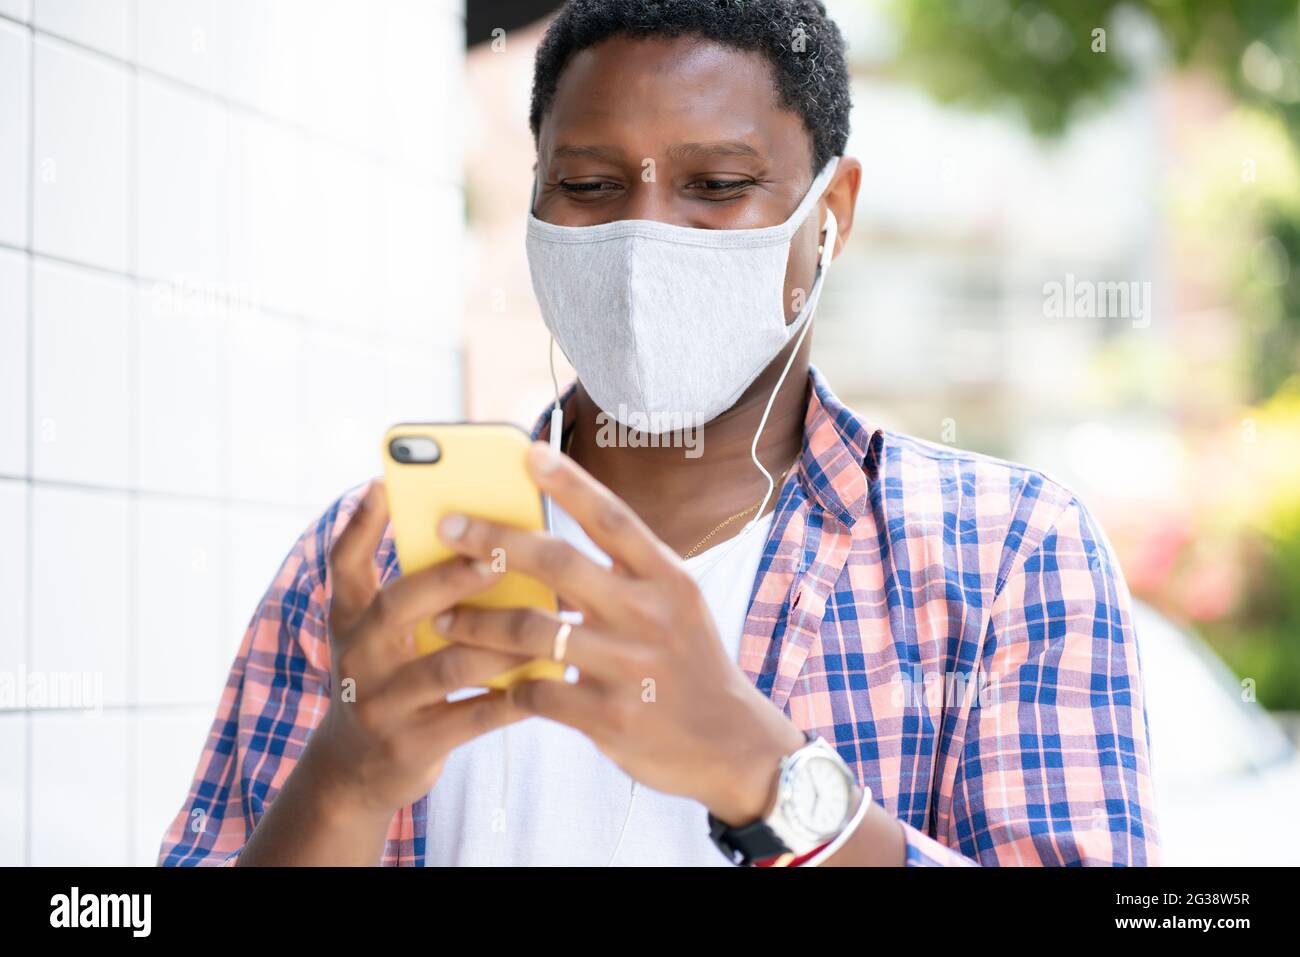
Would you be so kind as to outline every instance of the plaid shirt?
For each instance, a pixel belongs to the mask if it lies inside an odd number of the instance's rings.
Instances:
[[[739,653],[741,670],[800,728],[827,737],[877,802],[904,823],[908,865],[1142,865],[1155,863],[1158,851],[1149,774],[1149,745],[1128,590],[1106,538],[1088,511],[1069,491],[1033,470],[873,428],[838,401],[814,368],[801,459],[782,489],[752,595]],[[158,861],[165,865],[231,864],[292,769],[329,703],[330,683],[327,555],[362,494],[357,488],[336,501],[296,543],[257,609],[237,655],[187,801],[165,836]],[[386,866],[423,864],[427,797],[394,815],[382,861]],[[376,558],[386,581],[399,574],[392,539],[387,535]],[[532,434],[545,438],[550,416],[543,414]]]

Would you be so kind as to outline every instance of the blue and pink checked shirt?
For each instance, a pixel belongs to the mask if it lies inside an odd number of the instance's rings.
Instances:
[[[1106,538],[1089,513],[1070,492],[1033,470],[873,428],[839,402],[814,368],[801,458],[782,488],[757,578],[740,648],[739,667],[797,726],[829,739],[877,801],[905,824],[909,865],[1144,865],[1158,862],[1149,770],[1149,745],[1128,590]],[[254,614],[231,672],[186,803],[164,837],[161,865],[232,864],[326,711],[330,693],[327,553],[359,501],[359,488],[337,500],[295,544]],[[383,859],[385,865],[423,864],[427,798],[400,810],[392,820]],[[386,536],[376,558],[386,581],[399,574],[392,538]],[[550,415],[542,416],[532,434],[545,438]]]

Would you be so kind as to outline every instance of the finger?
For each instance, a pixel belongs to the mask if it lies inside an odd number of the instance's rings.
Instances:
[[[532,680],[517,684],[505,691],[514,706],[529,715],[548,718],[580,731],[595,741],[602,737],[603,724],[601,720],[603,697],[598,685],[582,681],[574,683],[544,680]]]
[[[375,701],[365,703],[372,712],[369,719],[377,729],[388,729],[407,719],[422,708],[441,703],[452,693],[466,688],[483,687],[494,677],[528,662],[530,658],[498,651],[462,645],[451,645],[430,654],[422,655],[402,665],[375,695]]]
[[[564,621],[556,615],[534,608],[479,608],[467,605],[458,605],[435,618],[435,627],[442,636],[459,643],[534,658],[551,658],[555,648],[556,637]],[[571,623],[563,659],[565,663],[575,665],[584,673],[602,674],[613,673],[618,648],[590,628]]]
[[[425,569],[398,578],[377,592],[355,626],[347,632],[348,638],[340,645],[338,635],[333,639],[341,653],[337,666],[350,676],[367,675],[371,681],[384,679],[404,663],[420,655],[414,640],[415,625],[494,585],[496,577],[486,565],[458,556]]]
[[[584,530],[605,553],[636,577],[657,578],[680,566],[676,554],[655,535],[629,506],[567,456],[557,454],[545,442],[535,442],[528,452],[527,463],[529,471],[542,492],[552,497]]]
[[[492,690],[457,702],[440,704],[420,714],[409,726],[409,733],[426,736],[436,743],[441,756],[479,736],[531,716],[511,701],[505,692]]]
[[[479,518],[453,513],[444,516],[438,525],[439,534],[448,545],[463,554],[485,560],[503,555],[509,571],[522,573],[542,582],[567,598],[585,612],[593,612],[608,620],[616,620],[621,604],[619,584],[629,584],[606,568],[584,555],[565,541],[543,532],[532,531]]]
[[[370,636],[387,637],[404,636],[422,619],[431,618],[454,605],[497,584],[498,576],[486,562],[458,555],[390,582],[382,588],[370,602],[361,624]]]
[[[368,606],[379,587],[379,572],[375,559],[389,517],[382,480],[373,480],[328,554],[328,571],[332,589],[329,613],[331,634],[340,634],[350,629]]]

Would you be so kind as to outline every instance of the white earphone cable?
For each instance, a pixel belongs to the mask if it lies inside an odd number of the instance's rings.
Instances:
[[[810,328],[828,265],[831,259],[838,226],[833,213],[828,207],[827,212],[826,235],[819,260],[818,275],[806,306],[809,315],[798,335],[780,376],[770,396],[751,444],[751,458],[768,483],[768,489],[755,515],[732,540],[729,546],[719,558],[709,565],[696,581],[701,580],[744,539],[763,517],[765,509],[775,490],[774,478],[757,457],[757,446],[777,397]],[[554,362],[555,339],[552,334],[550,341],[550,370],[555,396],[551,417],[549,439],[551,447],[558,452],[561,448],[563,413]],[[623,845],[639,790],[639,781],[632,779],[629,802],[614,848],[605,866],[611,867]],[[504,816],[508,794],[510,775],[510,752],[509,725],[505,730],[501,812]],[[547,529],[553,530],[553,515],[550,497],[545,502]]]
[[[817,276],[809,300],[805,305],[809,314],[795,341],[777,383],[770,395],[751,445],[751,458],[755,465],[768,481],[768,489],[754,517],[746,526],[746,530],[760,520],[775,489],[773,477],[758,458],[757,447],[779,392],[800,350],[813,321],[813,314],[819,298],[828,266],[830,262],[837,233],[837,223],[833,212],[827,208],[826,234],[822,247]]]
[[[623,844],[631,817],[639,787],[639,782],[633,779],[631,785],[631,789],[628,807],[621,827],[617,841],[605,867],[611,867]]]
[[[712,562],[696,580],[701,581],[735,548],[762,519],[767,505],[775,489],[774,478],[762,464],[757,455],[757,446],[777,396],[793,364],[795,358],[810,327],[828,265],[831,259],[837,231],[837,224],[833,213],[828,207],[827,212],[826,236],[822,247],[814,289],[806,305],[809,315],[798,335],[780,376],[770,396],[751,445],[751,458],[768,481],[768,489],[755,515],[732,540],[719,558]],[[637,795],[639,782],[633,779],[630,799],[618,840],[606,866],[611,866],[623,843]]]

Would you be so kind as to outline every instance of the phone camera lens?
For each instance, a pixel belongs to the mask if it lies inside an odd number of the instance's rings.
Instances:
[[[389,445],[389,453],[394,461],[403,464],[432,464],[438,462],[441,456],[441,451],[436,442],[431,438],[420,436],[407,436],[402,438],[394,438]]]

